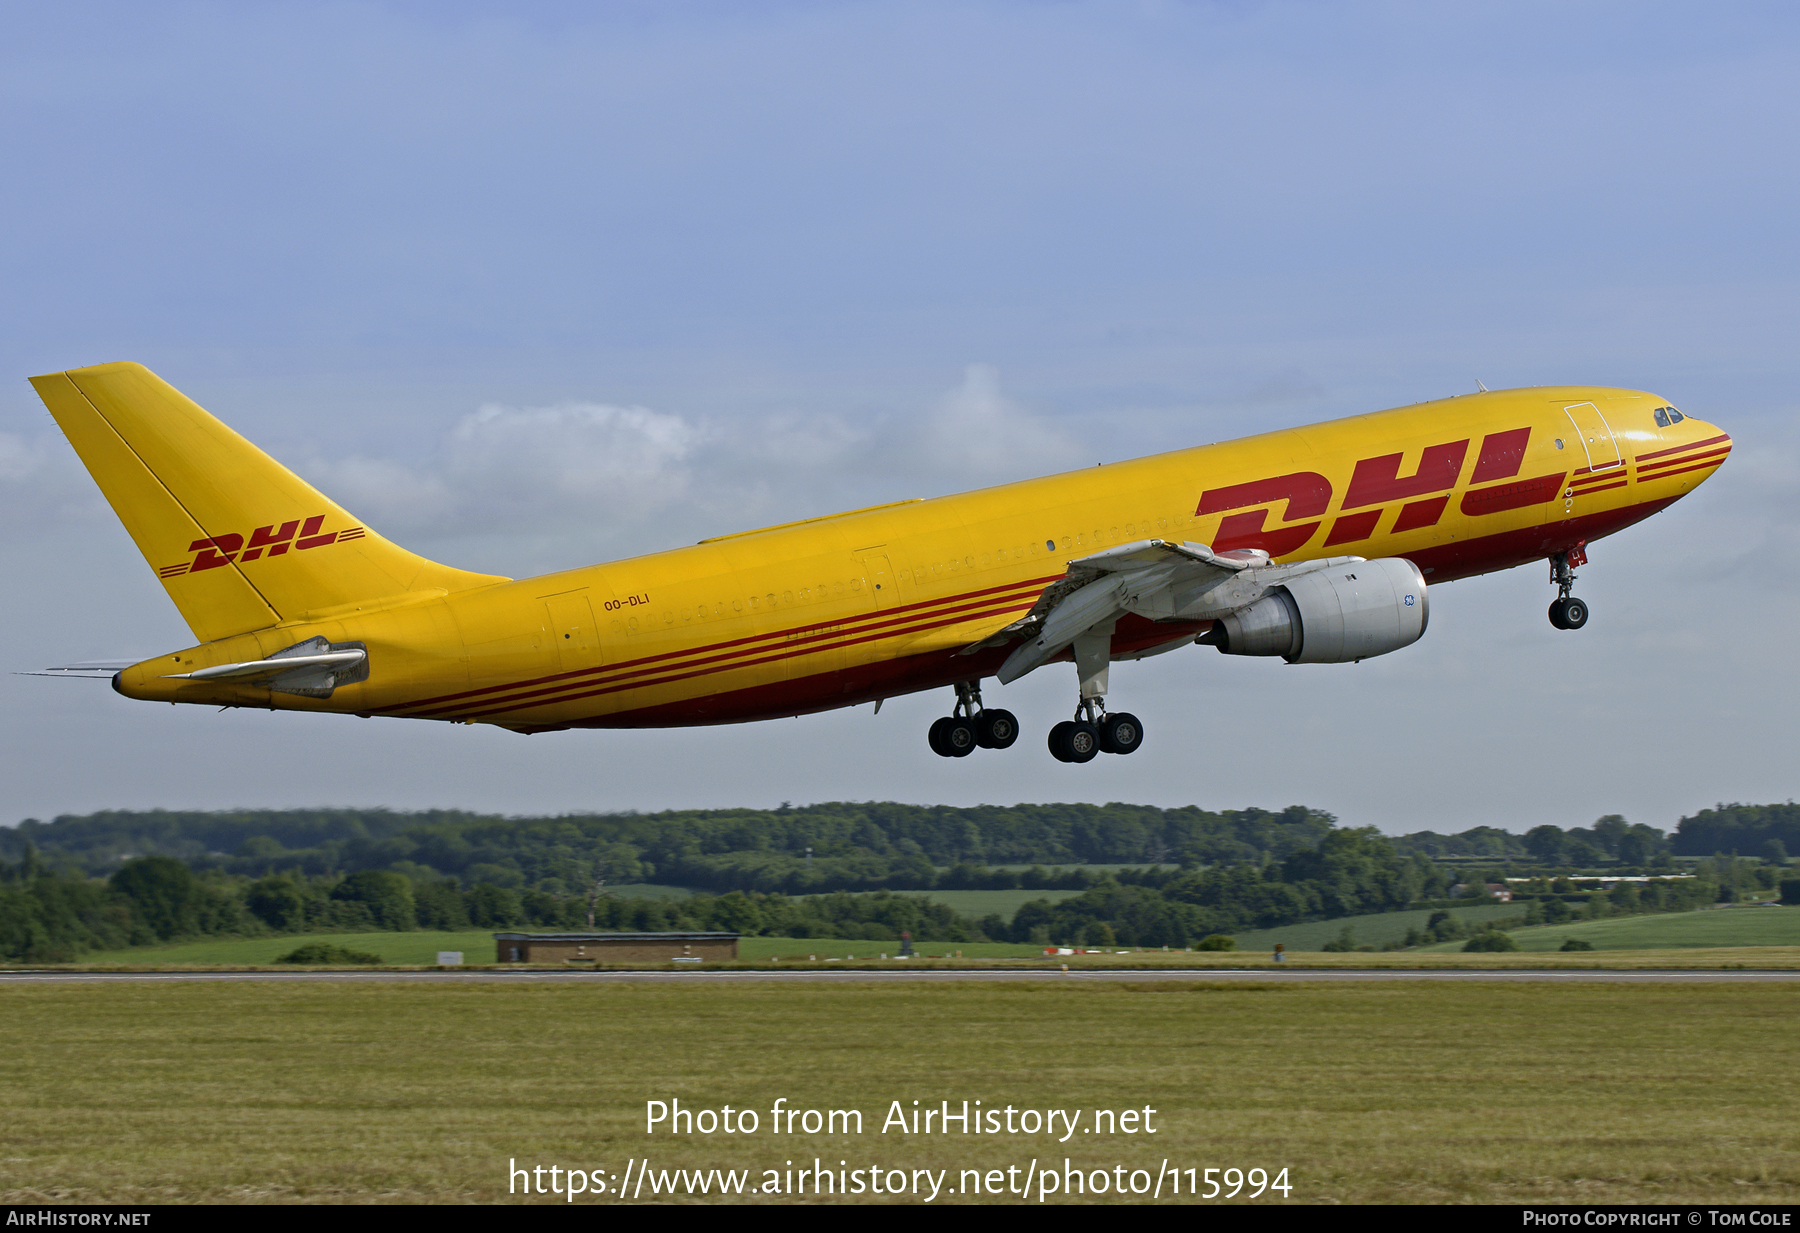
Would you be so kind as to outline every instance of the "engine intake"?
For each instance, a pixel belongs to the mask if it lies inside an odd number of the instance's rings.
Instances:
[[[1409,559],[1385,558],[1315,570],[1295,577],[1248,606],[1221,619],[1206,638],[1226,654],[1283,657],[1288,663],[1343,663],[1381,655],[1409,646],[1423,636],[1429,618],[1425,578]]]

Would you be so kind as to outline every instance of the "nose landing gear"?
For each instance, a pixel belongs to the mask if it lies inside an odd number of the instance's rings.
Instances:
[[[928,732],[928,743],[934,752],[945,757],[961,757],[969,755],[976,747],[1002,749],[1014,744],[1019,734],[1018,720],[1011,712],[1001,709],[985,709],[980,700],[980,684],[978,680],[956,683],[957,702],[952,714],[934,722]]]
[[[1572,549],[1550,557],[1551,582],[1558,587],[1559,594],[1548,610],[1549,621],[1556,629],[1569,630],[1578,629],[1585,625],[1589,615],[1588,605],[1584,601],[1572,596],[1571,592],[1576,576],[1572,571],[1573,566],[1586,564],[1585,545],[1578,545]]]

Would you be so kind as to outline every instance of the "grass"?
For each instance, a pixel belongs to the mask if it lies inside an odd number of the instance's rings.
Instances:
[[[692,897],[696,892],[690,888],[673,885],[645,883],[625,883],[606,887],[604,893],[612,897],[626,899],[678,900]]]
[[[848,1168],[941,1169],[954,1189],[962,1172],[1072,1162],[1076,1168],[1288,1168],[1295,1203],[1793,1203],[1800,1199],[1800,1140],[1777,1078],[1800,1066],[1800,985],[1295,985],[1249,988],[1201,982],[1040,982],[1019,985],[616,986],[524,984],[145,984],[14,986],[3,991],[15,1050],[0,1075],[7,1129],[0,1202],[527,1202],[508,1190],[509,1162],[620,1173],[645,1157],[660,1168],[802,1169],[816,1157]],[[1154,1109],[1155,1135],[926,1135],[880,1131],[887,1109],[969,1100],[994,1109]],[[758,1134],[645,1134],[646,1101],[678,1099],[687,1107],[761,1110]],[[778,1098],[797,1108],[861,1110],[863,1133],[771,1135],[768,1111]]]
[[[1115,873],[1126,870],[1161,869],[1172,869],[1178,866],[1147,861],[1141,862],[1089,863],[1058,864],[1004,863],[982,867],[1022,873],[1034,869],[1041,869],[1052,874],[1072,872],[1105,873]],[[950,867],[940,867],[941,872]]]
[[[388,932],[305,935],[250,939],[217,939],[89,954],[79,961],[83,967],[272,966],[277,958],[310,941],[322,941],[351,950],[376,953],[390,966],[434,966],[439,951],[462,951],[466,964],[493,964],[497,959],[493,930],[450,932]],[[884,952],[895,955],[898,942],[861,939],[806,939],[747,937],[740,941],[740,958],[766,962],[772,955],[788,959],[814,954],[820,959],[872,958]],[[941,956],[961,950],[966,958],[1042,957],[1042,946],[1002,943],[919,943],[915,949],[923,955]]]
[[[1290,951],[1317,951],[1326,943],[1336,940],[1347,925],[1352,929],[1355,943],[1377,945],[1403,940],[1409,928],[1423,929],[1435,910],[1407,910],[1340,918],[1266,930],[1241,932],[1234,935],[1240,951],[1271,951],[1276,943],[1281,943]],[[1500,918],[1521,916],[1525,908],[1510,904],[1485,904],[1446,909],[1451,915],[1471,924]]]
[[[1793,908],[1738,907],[1691,912],[1619,917],[1551,926],[1532,927],[1509,931],[1522,952],[1556,951],[1568,937],[1587,941],[1597,950],[1674,950],[1696,948],[1778,946],[1800,946],[1800,911]],[[1418,948],[1421,952],[1461,950],[1463,941]]]
[[[425,931],[316,934],[244,939],[216,939],[95,953],[80,958],[81,966],[155,966],[180,965],[233,966],[272,966],[276,958],[310,941],[322,941],[351,950],[379,954],[388,965],[419,966],[435,964],[438,951],[462,951],[467,964],[492,964],[497,958],[493,930],[445,932]]]
[[[1073,889],[1032,890],[1012,889],[1008,890],[937,890],[918,892],[899,892],[946,905],[962,917],[977,920],[991,913],[998,914],[1010,924],[1014,915],[1025,903],[1041,899],[1055,903],[1084,893]]]

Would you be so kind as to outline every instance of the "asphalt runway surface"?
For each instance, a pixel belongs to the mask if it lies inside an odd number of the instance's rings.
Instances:
[[[1095,969],[1060,970],[1042,969],[878,970],[571,971],[441,970],[407,971],[78,972],[0,971],[0,984],[68,984],[166,982],[264,982],[591,983],[657,983],[673,985],[941,982],[993,982],[1048,981],[1099,982],[1210,981],[1255,984],[1309,982],[1338,983],[1401,982],[1556,983],[1756,983],[1800,981],[1800,970],[1689,969],[1685,970],[1588,970],[1172,969],[1137,970]]]

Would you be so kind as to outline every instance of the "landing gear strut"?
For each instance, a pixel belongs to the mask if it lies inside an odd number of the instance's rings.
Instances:
[[[1002,749],[1014,744],[1019,734],[1018,720],[1011,712],[1001,709],[985,709],[981,701],[979,680],[956,683],[957,702],[952,714],[934,721],[928,733],[928,743],[933,751],[944,757],[963,757],[973,752],[976,747]]]
[[[1589,615],[1588,604],[1570,594],[1577,576],[1572,571],[1572,566],[1586,564],[1585,544],[1550,557],[1551,582],[1558,587],[1558,598],[1549,606],[1548,615],[1550,623],[1556,628],[1564,630],[1580,629],[1585,624]]]
[[[1080,679],[1080,699],[1073,719],[1057,724],[1051,729],[1048,740],[1049,751],[1058,761],[1076,763],[1091,761],[1100,752],[1128,754],[1138,749],[1143,737],[1142,724],[1135,716],[1125,712],[1107,714],[1103,701],[1108,685],[1111,638],[1114,626],[1110,621],[1074,639],[1074,648],[1077,671]]]

